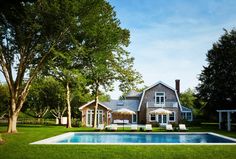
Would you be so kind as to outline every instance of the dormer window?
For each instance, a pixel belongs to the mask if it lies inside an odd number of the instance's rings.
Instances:
[[[155,104],[158,105],[164,105],[165,103],[165,92],[155,92]]]
[[[124,106],[124,102],[122,101],[118,101],[117,104],[117,106]]]

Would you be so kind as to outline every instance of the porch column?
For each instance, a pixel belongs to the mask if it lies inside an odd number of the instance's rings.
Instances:
[[[110,112],[110,124],[114,123],[113,122],[112,112],[111,114]]]
[[[219,114],[219,129],[221,129],[222,116],[222,112],[218,112]]]
[[[107,124],[105,125],[111,125],[108,123],[109,121],[108,117],[109,119],[109,114],[107,110],[106,115],[107,122],[106,120]]]
[[[230,122],[231,119],[230,112],[227,112],[227,130],[230,131],[231,129],[231,120]]]

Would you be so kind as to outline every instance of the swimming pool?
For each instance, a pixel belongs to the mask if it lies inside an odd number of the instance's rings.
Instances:
[[[147,145],[170,144],[236,144],[236,139],[231,138],[217,134],[213,133],[159,133],[161,132],[155,133],[113,133],[107,132],[79,133],[75,132],[75,133],[70,132],[72,133],[68,133],[60,135],[33,143],[31,144],[102,144],[127,145],[125,144],[132,145]]]

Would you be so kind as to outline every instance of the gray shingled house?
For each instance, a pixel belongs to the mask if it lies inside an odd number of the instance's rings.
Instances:
[[[183,119],[190,121],[192,121],[192,113],[191,109],[187,108],[186,106],[182,106],[179,100],[179,96],[180,80],[175,80],[176,84],[175,89],[160,81],[140,92],[133,91],[129,92],[125,99],[126,100],[112,100],[108,102],[99,102],[97,116],[98,120],[98,124],[103,124],[108,125],[112,123],[123,123],[125,118],[125,123],[135,123],[140,124],[153,123],[151,124],[158,123],[161,125],[165,125],[168,123],[177,123]],[[91,127],[93,123],[94,114],[94,104],[95,106],[94,100],[90,102],[85,104],[78,109],[82,112],[82,124],[85,126]],[[135,114],[129,115],[119,115],[112,112],[122,108],[126,108],[131,110],[135,112]],[[155,110],[159,108],[166,109],[173,113],[165,115],[163,114],[152,114],[149,112]]]

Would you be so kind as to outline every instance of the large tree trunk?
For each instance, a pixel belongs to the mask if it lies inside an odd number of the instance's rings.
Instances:
[[[98,90],[96,91],[95,102],[94,115],[94,123],[93,127],[96,128],[97,126],[98,120],[97,122],[97,117],[98,103]]]
[[[8,127],[7,132],[10,133],[16,133],[17,131],[16,127],[17,123],[18,116],[20,111],[22,107],[24,102],[25,102],[26,96],[28,92],[29,89],[28,89],[23,92],[22,91],[20,96],[16,95],[19,93],[17,92],[18,93],[14,92],[10,92],[12,93],[11,95],[11,99],[10,99],[11,101],[9,113],[8,122]]]
[[[8,128],[7,132],[10,133],[17,133],[17,131],[16,127],[17,123],[18,113],[14,113],[10,115],[8,119]]]
[[[71,124],[71,112],[70,97],[70,89],[69,84],[68,82],[66,86],[67,94],[67,98],[66,96],[67,104],[67,128],[71,128],[72,127]]]

